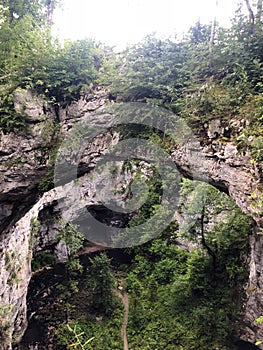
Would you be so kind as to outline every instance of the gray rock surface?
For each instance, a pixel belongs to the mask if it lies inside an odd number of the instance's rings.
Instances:
[[[0,220],[2,231],[0,242],[0,339],[0,349],[11,349],[11,343],[19,340],[26,327],[26,294],[31,275],[31,262],[33,247],[37,250],[52,246],[59,260],[63,260],[65,256],[65,248],[57,243],[55,237],[59,228],[56,222],[49,226],[41,220],[41,215],[48,215],[49,209],[54,215],[60,216],[62,201],[58,206],[58,199],[72,195],[70,184],[64,186],[63,191],[51,190],[40,196],[38,189],[38,184],[46,173],[51,160],[50,152],[54,147],[58,138],[62,138],[79,120],[89,118],[90,125],[98,121],[93,112],[101,109],[107,101],[107,93],[101,89],[97,89],[57,113],[40,98],[28,92],[18,91],[15,102],[17,108],[25,108],[30,120],[29,127],[26,133],[1,135],[0,144]],[[251,251],[249,259],[250,275],[246,288],[247,299],[244,309],[244,326],[241,332],[244,339],[254,342],[258,338],[263,338],[263,327],[255,324],[255,319],[263,313],[262,273],[263,269],[263,240],[260,229],[263,227],[261,194],[262,172],[262,165],[253,163],[248,153],[240,153],[232,137],[244,127],[245,121],[231,120],[226,124],[217,120],[206,124],[197,137],[188,138],[184,143],[173,147],[171,155],[180,172],[187,177],[206,181],[229,194],[243,211],[255,219],[255,232],[251,239]],[[84,189],[83,201],[79,201],[74,211],[78,215],[86,206],[100,205],[106,198],[98,197],[92,176],[92,172],[102,154],[105,154],[110,146],[118,142],[119,136],[117,132],[110,130],[108,132],[98,135],[84,151],[79,162],[80,188]],[[94,176],[98,183],[102,182],[105,188],[116,186],[116,193],[120,193],[119,202],[124,204],[127,191],[122,189],[122,180],[119,174],[111,183],[106,183],[111,180]],[[32,237],[34,219],[40,219],[41,223],[37,238]],[[132,179],[131,174],[122,175],[126,185]],[[99,123],[103,124],[108,116],[101,113]],[[34,245],[32,240],[36,240]]]

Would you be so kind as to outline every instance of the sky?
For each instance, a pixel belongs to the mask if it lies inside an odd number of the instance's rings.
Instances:
[[[120,47],[124,47],[128,44],[133,44],[141,40],[146,35],[154,32],[161,37],[174,37],[175,32],[181,35],[200,19],[201,23],[210,23],[216,14],[218,22],[222,25],[228,25],[230,22],[229,18],[233,17],[236,6],[236,0],[218,0],[218,6],[215,5],[216,0],[62,0],[63,4],[62,8],[57,10],[54,15],[54,25],[53,32],[62,40],[69,38],[74,40],[88,38],[92,38],[97,40],[110,46]]]

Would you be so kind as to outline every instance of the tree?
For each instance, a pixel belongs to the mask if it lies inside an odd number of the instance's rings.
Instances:
[[[257,12],[256,19],[257,23],[260,23],[262,18],[263,2],[263,0],[258,0],[257,3]]]
[[[111,81],[111,86],[113,94],[117,94],[120,100],[131,101],[139,101],[144,102],[148,101],[157,104],[171,107],[176,103],[177,98],[181,91],[183,86],[187,84],[187,80],[188,73],[183,64],[186,53],[182,44],[175,43],[169,40],[163,41],[150,35],[142,41],[123,53],[116,63],[116,69],[111,71],[112,75],[107,76]]]
[[[0,5],[0,16],[1,20],[0,35],[0,72],[0,76],[4,76],[11,77],[12,82],[19,85],[19,79],[23,73],[22,66],[31,64],[31,75],[33,71],[32,63],[35,65],[39,61],[39,57],[47,55],[46,45],[48,44],[48,49],[51,49],[51,41],[50,32],[47,28],[52,14],[59,1],[55,0],[3,0]],[[8,82],[10,85],[10,78]]]
[[[76,257],[78,251],[83,247],[84,237],[82,233],[78,232],[77,227],[71,224],[64,221],[65,220],[60,220],[61,227],[58,234],[57,233],[56,239],[57,239],[65,244],[66,249],[67,253],[67,260],[69,260]]]
[[[254,12],[252,9],[252,8],[251,4],[249,0],[245,0],[246,5],[248,12],[250,25],[251,27],[251,34],[254,34],[255,32],[255,28],[256,24],[258,27],[261,23],[262,13],[263,4],[263,0],[257,0],[256,7],[256,15]]]
[[[49,25],[50,29],[53,23],[53,16],[54,10],[57,4],[57,1],[55,0],[44,0],[45,2],[46,11],[47,21],[48,27]]]
[[[60,287],[61,294],[60,296],[65,302],[66,320],[69,321],[69,315],[72,307],[71,302],[72,295],[76,294],[78,291],[78,282],[76,279],[77,275],[82,272],[83,268],[81,264],[77,255],[78,251],[83,247],[84,237],[79,231],[78,233],[77,227],[64,221],[65,220],[60,220],[61,227],[59,233],[57,234],[56,239],[64,243],[65,245],[67,255],[66,270],[66,277],[64,283]]]
[[[188,238],[201,245],[212,259],[214,271],[216,269],[217,261],[218,247],[213,231],[219,215],[223,215],[234,209],[234,204],[229,197],[222,193],[221,194],[213,187],[204,183],[194,182],[188,180],[184,180],[182,191],[181,203],[182,203],[181,209],[183,217],[183,222],[180,228],[180,231],[183,236]]]
[[[7,15],[9,25],[13,27],[26,16],[31,16],[34,20],[35,25],[39,25],[43,26],[44,25],[51,24],[50,20],[52,20],[53,11],[60,1],[58,0],[2,0],[1,2],[3,7],[8,9]]]
[[[110,260],[105,253],[101,253],[101,254],[94,257],[95,258],[90,258],[91,265],[90,272],[87,282],[92,288],[94,293],[92,304],[93,307],[97,312],[109,315],[112,311],[114,304],[114,300],[113,289],[115,285],[115,281],[110,265]]]
[[[216,29],[216,13],[215,15],[211,25],[211,31],[209,47],[210,53],[212,52],[212,48],[214,44],[215,35]],[[218,0],[215,1],[216,10],[217,12],[218,6]]]
[[[100,61],[100,50],[93,41],[89,39],[72,42],[69,40],[65,42],[64,47],[56,46],[51,47],[46,57],[40,57],[34,68],[34,72],[30,72],[30,68],[27,64],[28,71],[25,74],[25,76],[30,76],[31,84],[38,92],[45,95],[58,106],[68,103],[79,98],[81,93],[88,88],[90,84],[96,80],[97,76],[97,70],[94,64]]]
[[[251,34],[255,33],[254,32],[255,18],[254,13],[251,7],[249,0],[245,0],[246,5],[248,10],[250,25],[251,25]]]

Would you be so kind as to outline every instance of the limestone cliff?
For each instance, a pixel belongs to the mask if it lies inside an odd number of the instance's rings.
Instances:
[[[213,121],[209,124],[205,123],[199,130],[198,143],[195,138],[183,147],[178,147],[172,151],[173,159],[186,177],[193,177],[193,163],[194,165],[194,175],[201,180],[208,182],[231,196],[244,213],[253,218],[255,223],[254,230],[254,234],[250,238],[250,246],[251,250],[248,258],[249,270],[249,279],[247,284],[244,288],[246,293],[247,299],[244,306],[244,314],[240,322],[241,325],[240,334],[245,339],[255,343],[257,339],[262,339],[263,333],[262,327],[256,324],[255,321],[263,312],[262,267],[262,229],[263,225],[262,216],[262,187],[263,173],[262,165],[254,163],[248,152],[240,152],[234,140],[236,134],[241,131],[245,125],[245,121],[232,119],[227,123],[222,123],[218,120]],[[196,162],[196,158],[200,160],[200,152],[202,155],[201,162]],[[226,134],[229,135],[227,139],[221,140]]]
[[[59,119],[54,110],[50,109],[42,99],[28,92],[19,91],[16,96],[16,108],[25,108],[29,119],[29,125],[27,130],[17,134],[7,134],[1,136],[1,196],[1,240],[0,244],[1,254],[0,259],[1,293],[1,300],[0,317],[1,321],[0,344],[0,349],[11,349],[11,344],[19,341],[27,325],[26,314],[26,301],[27,289],[31,275],[31,265],[32,251],[38,224],[39,213],[45,208],[52,207],[58,198],[58,192],[51,190],[40,196],[39,185],[47,173],[52,159],[50,155],[57,139],[58,130],[61,129],[61,135],[70,128],[73,123],[82,116],[90,113],[105,103],[105,93],[100,91],[82,99],[75,104],[60,112]],[[109,134],[105,137],[96,139],[89,149],[89,154],[85,156],[86,163],[91,168],[97,157],[117,140],[116,134]],[[39,238],[39,245],[48,245],[54,238],[51,232],[42,235],[44,242]],[[91,203],[96,203],[96,199],[93,198]],[[95,196],[93,192],[88,200]],[[60,129],[55,127],[60,124]]]
[[[42,194],[38,188],[52,161],[51,152],[58,139],[63,137],[75,123],[83,118],[89,118],[91,125],[93,121],[93,112],[104,106],[107,101],[107,95],[104,90],[97,89],[57,113],[39,97],[27,92],[18,92],[16,98],[16,107],[25,109],[29,119],[29,129],[24,133],[2,135],[0,142],[1,161],[0,166],[1,177],[0,216],[2,230],[0,244],[0,271],[1,281],[0,290],[1,350],[11,349],[11,344],[19,341],[26,327],[26,300],[27,290],[31,275],[31,262],[33,245],[36,244],[35,249],[53,245],[59,259],[63,259],[63,247],[59,246],[55,239],[57,228],[56,224],[38,227],[43,211],[48,215],[58,214],[61,209],[57,203],[60,198],[71,192],[71,184],[66,184],[62,191],[52,189]],[[233,137],[246,125],[244,120],[231,119],[227,123],[216,120],[199,125],[199,130],[196,136],[189,137],[182,145],[175,146],[171,152],[172,158],[183,175],[189,177],[206,181],[229,194],[243,211],[255,219],[255,231],[251,239],[251,253],[249,258],[250,274],[248,285],[245,286],[248,298],[245,306],[244,325],[242,331],[245,339],[253,342],[258,338],[263,336],[263,330],[253,322],[263,313],[262,272],[262,248],[263,243],[260,229],[263,227],[260,198],[262,177],[262,166],[251,161],[250,154],[239,151]],[[95,138],[82,155],[79,168],[81,186],[88,190],[78,211],[89,206],[101,206],[101,198],[97,197],[92,180],[86,174],[92,175],[92,171],[101,155],[105,153],[110,146],[118,142],[119,136],[116,131],[111,130]],[[124,201],[127,192],[120,190],[120,201]],[[116,182],[110,186],[118,186],[121,181],[117,173]],[[38,238],[34,236],[36,229],[42,233]],[[129,181],[131,174],[123,174],[124,178]],[[107,178],[100,178],[101,183]]]

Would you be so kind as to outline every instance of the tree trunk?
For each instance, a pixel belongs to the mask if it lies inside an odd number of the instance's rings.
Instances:
[[[9,23],[11,26],[14,21],[14,10],[12,4],[9,4],[8,8],[9,6],[8,12],[9,10]]]
[[[201,221],[200,219],[201,227],[201,242],[202,246],[206,249],[207,253],[211,256],[212,260],[213,268],[213,273],[215,273],[216,265],[216,255],[215,253],[207,243],[205,237],[204,220],[205,222],[205,207],[204,204],[202,209],[201,216]]]
[[[47,0],[46,4],[47,8],[47,22],[49,27],[51,28],[51,27],[53,23],[53,18],[54,6],[55,8],[54,4],[54,0]]]
[[[209,50],[211,54],[212,51],[212,47],[213,49],[215,35],[216,29],[216,13],[215,15],[211,25],[211,33],[210,37]],[[216,11],[218,7],[218,0],[216,0],[215,6],[216,4]]]
[[[255,30],[255,17],[252,9],[250,5],[249,0],[245,0],[249,15],[249,19],[251,26],[251,34],[253,34]]]

